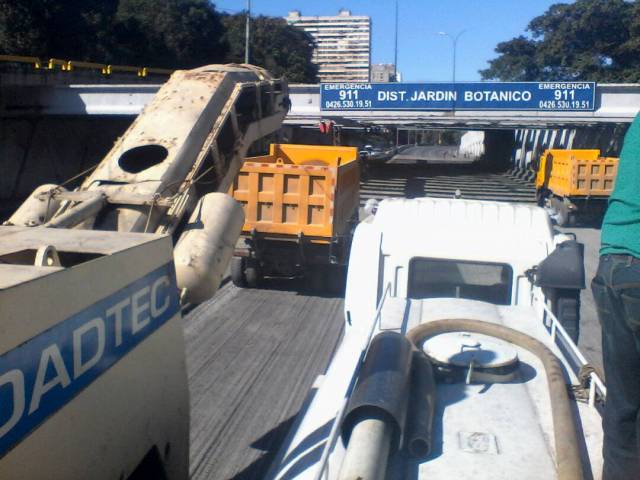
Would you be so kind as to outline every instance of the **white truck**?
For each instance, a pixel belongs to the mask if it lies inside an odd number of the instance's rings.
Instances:
[[[52,184],[39,187],[0,229],[0,479],[185,479],[188,475],[189,441],[189,403],[181,310],[181,304],[203,302],[216,292],[230,259],[245,218],[241,206],[225,193],[239,170],[251,143],[278,129],[288,109],[287,84],[250,65],[214,65],[174,73],[106,156],[73,192]]]
[[[599,408],[607,393],[601,377],[590,367],[555,314],[558,310],[558,292],[577,291],[585,286],[581,246],[568,236],[555,233],[545,210],[534,206],[456,199],[385,200],[356,228],[350,257],[345,302],[345,335],[324,375],[317,379],[270,471],[269,479],[450,479],[457,478],[500,479],[567,479],[600,478],[602,434]]]

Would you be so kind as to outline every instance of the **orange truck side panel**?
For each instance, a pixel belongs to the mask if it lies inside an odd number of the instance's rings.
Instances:
[[[546,189],[561,197],[605,197],[609,196],[614,187],[618,164],[618,159],[610,157],[600,157],[600,150],[571,150],[551,149],[545,151],[541,157],[536,179],[536,190]]]
[[[244,208],[246,217],[243,229],[245,233],[255,230],[259,233],[297,237],[301,233],[306,236],[328,241],[334,236],[346,232],[350,218],[359,206],[359,172],[357,148],[284,144],[271,144],[269,155],[246,159],[229,192]]]

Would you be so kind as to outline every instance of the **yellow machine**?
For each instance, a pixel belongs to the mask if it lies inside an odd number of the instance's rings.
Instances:
[[[617,173],[618,159],[610,157],[600,157],[600,150],[595,149],[569,150],[551,149],[545,151],[540,159],[536,180],[536,190],[539,204],[548,208],[558,224],[563,225],[572,224],[578,211],[592,211],[606,209],[606,202],[613,189]]]
[[[52,184],[39,187],[0,229],[0,479],[186,479],[188,475],[189,408],[181,304],[202,302],[214,294],[229,263],[245,218],[241,206],[226,194],[252,143],[279,128],[288,108],[287,85],[264,70],[248,65],[215,65],[174,73],[116,144],[74,192]]]
[[[242,237],[232,262],[232,279],[237,286],[256,286],[262,276],[291,278],[316,273],[328,264],[344,264],[348,255],[352,228],[359,205],[359,172],[357,148],[349,147],[271,144],[269,155],[246,159],[230,190],[230,194],[243,205],[245,216]]]
[[[4,226],[0,230],[0,315],[3,333],[0,340],[0,479],[85,479],[152,478],[155,472],[162,472],[170,479],[187,479],[188,470],[189,434],[189,400],[184,353],[183,330],[170,237],[150,234]]]

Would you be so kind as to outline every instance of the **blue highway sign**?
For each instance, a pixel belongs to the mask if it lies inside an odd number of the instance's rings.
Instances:
[[[465,83],[329,83],[320,85],[322,111],[358,110],[525,110],[548,111],[595,111],[595,96],[596,84],[591,82],[470,82]]]

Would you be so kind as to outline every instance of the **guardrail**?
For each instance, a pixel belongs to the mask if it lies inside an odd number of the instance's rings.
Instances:
[[[35,70],[52,70],[68,72],[79,69],[98,71],[103,75],[108,76],[115,72],[134,73],[139,77],[145,77],[150,74],[159,75],[170,75],[174,71],[169,69],[120,65],[115,65],[91,62],[67,60],[52,58],[43,61],[39,57],[10,55],[0,55],[0,62],[10,63],[31,64]]]

